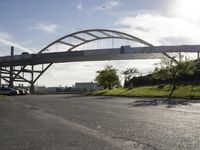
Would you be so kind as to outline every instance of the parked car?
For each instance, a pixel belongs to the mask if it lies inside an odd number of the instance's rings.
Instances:
[[[24,89],[26,94],[30,94],[30,90],[28,89]]]
[[[0,89],[0,94],[3,95],[18,95],[19,93],[19,91],[15,89],[7,87],[2,86]]]
[[[17,92],[18,90],[18,95],[25,95],[26,93],[24,89],[14,87],[13,90],[14,88]]]

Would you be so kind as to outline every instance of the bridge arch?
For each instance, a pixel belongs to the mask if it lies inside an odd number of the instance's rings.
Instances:
[[[107,29],[90,29],[88,30],[84,30],[72,33],[64,36],[54,41],[46,46],[40,50],[37,54],[48,52],[51,47],[59,43],[59,44],[63,44],[67,46],[68,48],[64,51],[71,51],[75,49],[84,44],[99,40],[108,39],[123,39],[131,41],[142,44],[148,47],[153,47],[153,45],[139,38],[129,34],[118,31]],[[45,64],[47,66],[43,66],[44,64],[42,64],[42,68],[43,69],[39,70],[35,69],[34,65],[31,66],[31,68],[30,70],[30,66],[25,65],[20,68],[19,70],[14,70],[17,71],[13,75],[9,82],[12,82],[10,85],[13,85],[13,82],[18,82],[22,81],[30,84],[31,90],[33,92],[35,82],[39,79],[42,75],[53,63],[48,63],[50,64]],[[31,75],[31,79],[29,80],[23,77],[23,78],[19,75],[22,73],[30,73]],[[70,39],[71,37],[77,41],[74,43],[66,41]],[[168,54],[164,53],[162,53],[166,56],[172,59]],[[83,35],[83,34],[88,36],[80,36]]]
[[[49,50],[47,49],[54,45],[60,43],[58,44],[63,44],[68,46],[68,47],[67,51],[71,51],[80,46],[94,41],[106,39],[123,39],[132,41],[140,43],[146,46],[153,46],[153,45],[139,38],[129,34],[122,32],[114,30],[104,29],[91,29],[87,30],[84,30],[72,33],[62,37],[56,40],[40,50],[38,53],[42,53]],[[68,38],[73,38],[79,41],[79,42],[73,44],[65,41],[64,40],[70,39]],[[84,34],[90,37],[91,38],[86,37],[82,37],[81,34]]]

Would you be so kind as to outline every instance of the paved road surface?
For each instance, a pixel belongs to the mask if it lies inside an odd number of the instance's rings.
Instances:
[[[5,99],[0,99],[0,150],[135,150],[145,149],[148,150],[156,150],[167,149],[165,150],[178,149],[182,150],[185,149],[191,150],[192,149],[200,150],[200,104],[198,103],[179,102],[168,104],[164,103],[158,99],[140,99],[124,98],[102,97],[85,97],[77,95],[29,95],[25,96],[8,97]]]

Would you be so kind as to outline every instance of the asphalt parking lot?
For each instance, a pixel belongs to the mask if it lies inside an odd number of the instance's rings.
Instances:
[[[97,97],[90,97],[78,95],[29,95],[25,96],[18,96],[2,98],[0,100],[0,150],[119,150],[137,150],[144,149],[148,150],[175,149],[187,149],[200,150],[200,103],[197,101],[191,103],[187,101],[179,101],[171,103],[166,103],[159,99],[126,98],[106,97],[101,96]]]

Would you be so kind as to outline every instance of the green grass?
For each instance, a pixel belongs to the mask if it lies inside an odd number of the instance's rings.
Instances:
[[[100,95],[115,96],[119,96],[138,97],[168,97],[169,94],[171,89],[171,85],[161,85],[157,86],[146,86],[131,88],[132,89],[124,88],[117,88],[110,90],[101,90],[93,92],[91,95]],[[190,85],[186,85],[182,84],[184,85],[178,85],[172,96],[172,97],[177,98],[184,98],[195,99],[200,98],[200,85],[193,85],[195,86]]]
[[[0,100],[6,96],[4,95],[0,95]]]

